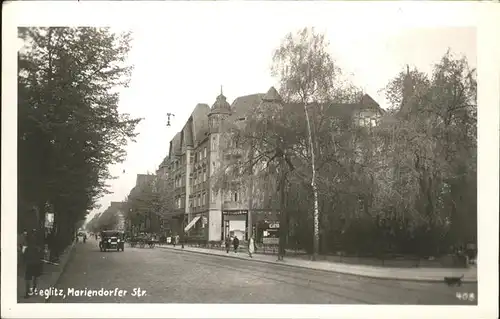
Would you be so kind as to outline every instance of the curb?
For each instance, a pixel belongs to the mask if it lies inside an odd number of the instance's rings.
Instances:
[[[263,263],[270,264],[275,264],[289,267],[305,269],[323,272],[330,273],[335,273],[348,275],[361,277],[373,279],[385,280],[400,281],[415,282],[426,283],[443,283],[445,279],[426,279],[404,278],[398,278],[383,276],[376,276],[361,274],[338,271],[339,270],[331,270],[312,268],[304,266],[281,263],[276,261],[272,261],[253,259],[246,258],[238,256],[230,255],[223,255],[215,254],[208,252],[197,251],[178,249],[170,247],[166,247],[160,246],[160,248],[165,249],[190,253],[200,254],[205,255],[218,256],[226,258],[230,258],[250,261]],[[477,278],[476,280],[470,279],[463,279],[461,283],[478,283]]]
[[[68,246],[68,251],[64,257],[61,261],[60,265],[60,269],[56,275],[54,276],[55,278],[51,284],[50,283],[49,287],[55,287],[58,283],[62,275],[65,271],[67,265],[71,259],[76,246],[76,242],[73,242],[69,248]],[[52,296],[49,296],[45,301],[45,303],[49,303]]]

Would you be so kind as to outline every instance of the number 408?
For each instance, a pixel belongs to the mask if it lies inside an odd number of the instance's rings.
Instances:
[[[456,294],[456,298],[460,300],[467,301],[475,301],[475,294],[473,293],[461,292],[457,292]]]

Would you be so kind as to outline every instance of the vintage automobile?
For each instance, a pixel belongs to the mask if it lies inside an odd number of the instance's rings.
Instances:
[[[100,250],[106,252],[104,251],[116,249],[118,251],[124,251],[124,236],[123,232],[114,230],[110,231],[105,231],[101,232],[99,246]]]

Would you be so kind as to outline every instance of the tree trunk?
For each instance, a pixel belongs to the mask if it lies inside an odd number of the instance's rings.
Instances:
[[[314,150],[314,145],[312,137],[311,127],[306,103],[304,103],[304,108],[306,116],[309,140],[309,147],[311,156],[312,176],[311,187],[312,185],[314,200],[314,208],[313,215],[314,227],[313,250],[313,254],[312,259],[317,260],[319,249],[319,218],[318,195],[316,181],[315,155]]]
[[[283,260],[285,255],[286,241],[287,229],[286,224],[287,218],[286,218],[285,195],[285,188],[286,176],[284,170],[285,161],[284,163],[284,157],[281,157],[280,162],[281,160],[280,167],[281,170],[280,175],[280,179],[278,187],[279,187],[280,204],[279,221],[280,221],[279,226],[279,245],[278,260]]]

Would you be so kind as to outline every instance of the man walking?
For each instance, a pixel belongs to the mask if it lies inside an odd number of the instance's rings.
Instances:
[[[236,235],[233,240],[233,242],[234,252],[237,253],[238,248],[239,244],[239,240]]]
[[[226,252],[229,253],[231,245],[231,240],[229,236],[226,236],[225,240],[225,244]]]
[[[34,229],[28,236],[26,246],[23,247],[24,256],[25,264],[25,298],[29,298],[30,292],[32,293],[36,290],[37,286],[37,279],[41,276],[42,272],[43,264],[42,260],[43,258],[43,249],[41,249],[36,230]],[[31,283],[31,289],[29,288]]]

